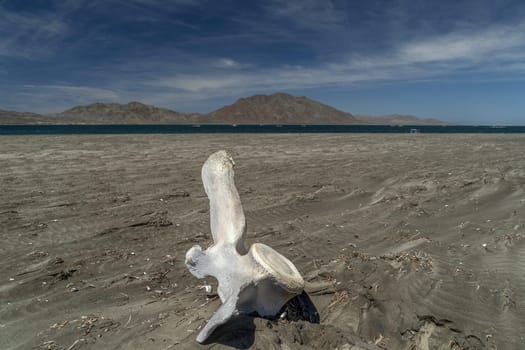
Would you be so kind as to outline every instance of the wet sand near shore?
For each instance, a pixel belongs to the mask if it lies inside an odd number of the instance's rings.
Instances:
[[[525,135],[329,134],[174,135],[149,135],[4,136],[0,138],[0,349],[219,349],[232,348],[283,349],[523,349],[525,339]],[[202,286],[216,281],[195,279],[184,266],[184,254],[192,245],[211,245],[208,202],[200,178],[200,169],[207,156],[221,148],[230,151],[234,157],[236,182],[248,223],[248,244],[262,241],[292,260],[306,280],[306,290],[320,314],[320,323],[238,317],[217,330],[206,346],[194,342],[198,331],[221,303],[216,297],[208,297]]]

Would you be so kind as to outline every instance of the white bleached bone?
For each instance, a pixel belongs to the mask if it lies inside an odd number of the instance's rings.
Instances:
[[[205,190],[210,202],[210,225],[214,243],[204,251],[197,244],[186,252],[186,265],[190,272],[198,278],[213,276],[218,280],[218,295],[223,303],[197,336],[197,341],[201,343],[206,340],[216,327],[226,322],[235,314],[249,314],[255,312],[261,316],[275,316],[286,302],[294,296],[302,293],[304,286],[304,280],[292,262],[265,244],[255,243],[247,250],[245,246],[246,222],[239,196],[234,183],[233,159],[226,151],[218,151],[210,156],[204,164],[202,170],[202,178]]]

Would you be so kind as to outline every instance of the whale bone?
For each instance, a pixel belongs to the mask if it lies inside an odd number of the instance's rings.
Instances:
[[[231,156],[225,151],[221,150],[209,156],[202,168],[202,181],[210,203],[210,227],[214,243],[204,251],[198,244],[187,251],[185,264],[190,271],[196,278],[215,277],[218,282],[217,292],[222,303],[195,339],[200,343],[204,342],[218,326],[225,323],[234,315],[255,313],[264,317],[274,317],[286,302],[303,291],[304,281],[294,264],[285,257],[267,245],[260,243],[253,243],[248,251],[245,246],[246,222],[239,195],[235,186],[233,168],[235,164]]]

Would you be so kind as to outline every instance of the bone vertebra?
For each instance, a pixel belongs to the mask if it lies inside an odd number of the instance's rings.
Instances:
[[[205,341],[216,327],[226,322],[235,314],[248,314],[256,312],[261,316],[275,316],[286,302],[303,291],[304,283],[303,279],[293,263],[267,245],[255,242],[247,252],[244,242],[246,233],[246,223],[240,199],[234,183],[233,159],[226,151],[219,151],[209,156],[202,169],[202,178],[205,190],[210,202],[210,226],[214,244],[204,251],[198,245],[191,248],[186,254],[186,265],[191,273],[198,278],[213,276],[218,280],[218,295],[223,303],[196,338],[201,343]]]

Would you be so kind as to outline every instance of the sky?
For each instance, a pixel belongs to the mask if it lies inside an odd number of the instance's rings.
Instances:
[[[405,114],[463,124],[492,124],[525,125],[525,2],[501,0],[450,0],[429,1],[395,0],[384,1],[278,0],[253,1],[239,0],[0,0],[0,109],[46,113],[59,112],[74,106],[98,102],[119,102],[138,101],[183,112],[208,112],[246,96],[283,92],[308,97],[351,113],[363,115]]]

